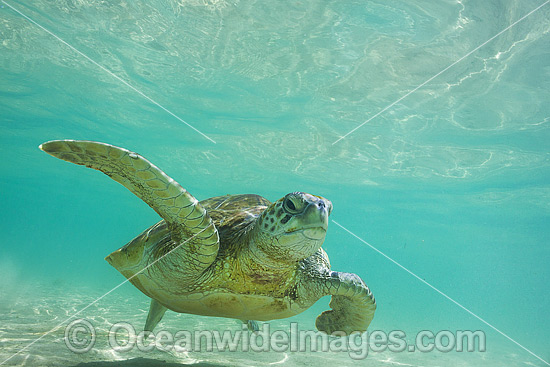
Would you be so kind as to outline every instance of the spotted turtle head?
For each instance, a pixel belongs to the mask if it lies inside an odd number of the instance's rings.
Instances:
[[[332,203],[325,198],[301,192],[294,192],[286,195],[269,206],[258,219],[256,226],[261,242],[259,247],[273,259],[296,261],[309,257],[319,249],[324,241],[328,225],[328,218],[332,210]]]

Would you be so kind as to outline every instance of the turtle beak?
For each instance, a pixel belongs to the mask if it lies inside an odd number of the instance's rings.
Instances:
[[[331,201],[327,199],[320,196],[315,195],[311,195],[317,199],[316,202],[317,206],[320,208],[324,207],[329,215],[331,214],[333,206]]]
[[[332,211],[333,207],[332,202],[326,199],[321,199],[324,201],[325,207],[327,211],[328,215],[330,215]]]
[[[310,203],[304,212],[303,217],[303,226],[307,228],[308,227],[312,227],[323,228],[326,232],[328,225],[328,217],[330,213],[332,205],[330,202],[328,202],[329,206],[324,200],[320,200],[315,202]]]

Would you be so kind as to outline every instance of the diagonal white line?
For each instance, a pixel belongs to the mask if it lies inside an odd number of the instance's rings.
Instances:
[[[60,323],[52,329],[41,336],[17,352],[2,362],[1,361],[0,366],[4,364],[14,357],[18,355],[46,336],[50,334],[58,329],[64,324],[76,316],[108,295],[150,267],[177,249],[184,244],[188,242],[208,228],[206,227],[200,231],[171,250],[151,263],[107,292],[93,301],[89,304]]]
[[[332,143],[333,145],[344,139],[351,134],[363,126],[389,109],[433,80],[478,50],[504,33],[531,15],[549,3],[550,3],[550,0],[548,0],[519,19],[492,37],[469,52],[442,70],[427,80],[392,103],[384,108],[380,111],[341,137]]]
[[[140,95],[169,114],[195,131],[213,143],[216,144],[214,140],[200,131],[196,128],[175,114],[153,99],[112,72],[92,59],[88,56],[74,47],[58,36],[35,21],[11,5],[6,2],[7,1],[2,0],[3,5],[4,4],[23,17],[40,28],[44,31],[52,36],[64,44],[78,54],[85,58],[92,63]]]
[[[471,311],[453,299],[449,296],[432,285],[393,259],[367,242],[366,241],[337,222],[332,219],[332,222],[369,247],[399,267],[407,272],[414,277],[446,298],[450,301],[494,330],[530,354],[546,364],[550,366],[550,363],[546,361],[519,343],[500,330]]]

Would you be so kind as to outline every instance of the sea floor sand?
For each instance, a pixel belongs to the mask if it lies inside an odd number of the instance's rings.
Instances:
[[[323,350],[321,343],[317,345],[318,351],[312,351],[312,344],[307,344],[304,351],[278,350],[265,351],[258,339],[253,347],[241,339],[234,351],[208,350],[208,340],[204,337],[198,345],[181,343],[178,348],[174,347],[178,338],[178,331],[232,332],[250,336],[235,320],[168,313],[155,331],[158,335],[163,330],[176,338],[171,343],[167,338],[160,342],[159,347],[153,346],[147,351],[148,342],[141,347],[137,344],[129,351],[113,350],[109,340],[113,325],[122,322],[124,327],[132,324],[137,334],[141,331],[147,314],[148,300],[143,296],[127,291],[114,292],[87,308],[75,317],[71,317],[103,294],[97,289],[75,289],[69,290],[65,287],[48,285],[17,290],[17,296],[3,297],[0,301],[0,366],[68,366],[91,367],[127,366],[168,367],[187,365],[211,367],[224,366],[268,366],[275,365],[298,366],[350,366],[358,364],[372,366],[422,366],[426,367],[445,366],[543,366],[543,363],[531,358],[526,358],[511,345],[491,345],[486,352],[453,352],[445,353],[434,351],[429,353],[413,352],[369,351],[366,358],[355,359],[351,357],[364,357],[364,349],[360,348],[353,351],[336,342],[336,338],[328,338],[331,343],[329,350]],[[75,348],[85,348],[90,339],[88,334],[74,328],[82,325],[78,322],[66,333],[68,324],[81,318],[95,329],[95,341],[93,347],[85,353],[75,353]],[[300,318],[288,320],[276,320],[269,323],[271,333],[277,331],[289,333],[292,328],[291,322],[297,322],[296,327],[302,330]],[[128,333],[121,327],[116,335],[119,345],[128,341]],[[78,345],[67,346],[66,334]],[[61,325],[57,330],[50,332],[54,327]]]

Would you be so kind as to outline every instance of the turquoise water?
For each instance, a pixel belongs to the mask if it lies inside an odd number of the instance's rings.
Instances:
[[[0,154],[2,206],[0,221],[0,363],[16,353],[5,365],[118,365],[115,360],[138,358],[149,366],[199,362],[204,366],[284,364],[288,365],[455,366],[546,366],[550,361],[550,295],[548,284],[550,274],[550,4],[544,6],[439,75],[442,71],[545,2],[541,1],[329,1],[273,2],[199,0],[114,2],[41,0],[30,3],[8,1],[0,3]],[[64,138],[102,141],[141,153],[200,199],[223,194],[258,193],[273,201],[297,189],[323,196],[333,201],[332,221],[324,245],[334,270],[358,273],[375,294],[379,306],[369,330],[404,330],[410,340],[421,330],[484,330],[487,352],[370,353],[365,361],[354,361],[345,353],[327,352],[249,353],[117,353],[109,351],[104,342],[86,354],[72,354],[63,343],[63,328],[46,333],[125,279],[102,259],[158,220],[158,215],[124,188],[97,172],[59,161],[38,150],[40,142]],[[141,327],[149,304],[147,298],[127,283],[79,314],[101,329],[117,321],[132,321]],[[169,330],[205,328],[239,329],[234,321],[170,313],[160,325]],[[313,329],[315,317],[329,306],[324,298],[305,313],[292,319],[272,322],[283,330],[296,320],[305,329]],[[356,235],[482,319],[484,323],[346,231]],[[128,84],[173,113],[178,119],[131,88]],[[216,143],[190,128],[182,120],[196,128]]]

